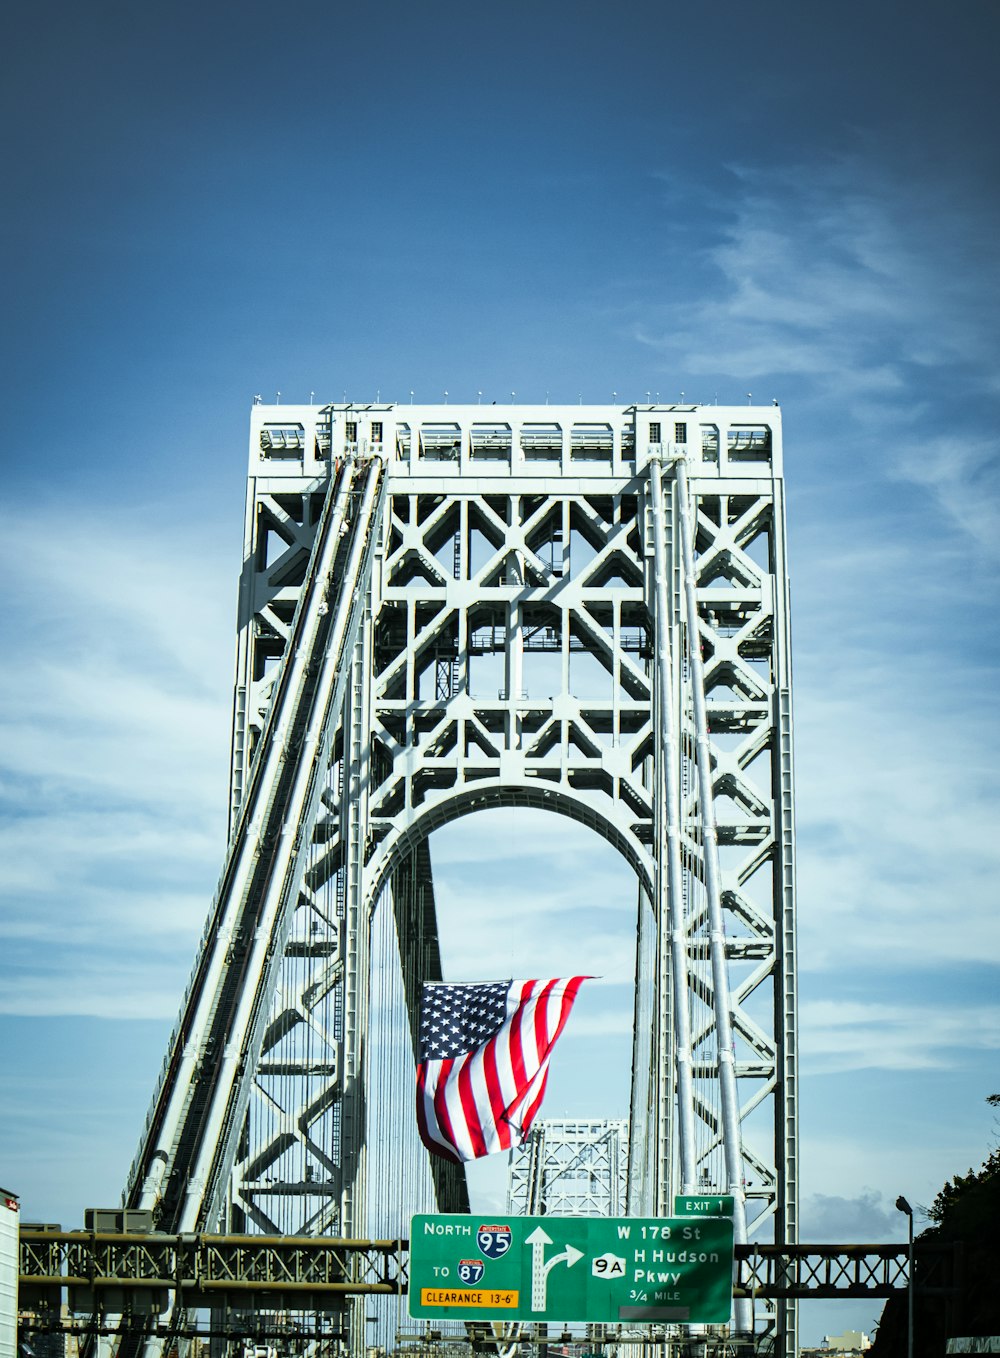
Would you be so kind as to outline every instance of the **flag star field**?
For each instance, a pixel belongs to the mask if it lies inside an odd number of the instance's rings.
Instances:
[[[488,1037],[498,1030],[507,1016],[510,981],[489,984],[467,985],[432,984],[425,987],[420,1033],[421,1060],[442,1059],[457,1056],[478,1046]]]

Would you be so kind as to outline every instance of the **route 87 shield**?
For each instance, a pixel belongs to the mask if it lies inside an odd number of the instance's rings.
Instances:
[[[732,1299],[733,1229],[731,1218],[647,1218],[516,1217],[499,1220],[466,1215],[416,1215],[411,1222],[409,1274],[409,1314],[414,1318],[431,1318],[601,1322],[725,1324],[730,1318]]]

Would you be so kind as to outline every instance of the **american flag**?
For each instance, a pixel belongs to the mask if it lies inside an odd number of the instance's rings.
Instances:
[[[552,1048],[564,1027],[584,976],[570,978],[459,984],[431,983],[423,986],[420,1032],[420,1058],[417,1071],[417,1119],[421,1138],[430,1151],[459,1163],[521,1145],[542,1102]]]

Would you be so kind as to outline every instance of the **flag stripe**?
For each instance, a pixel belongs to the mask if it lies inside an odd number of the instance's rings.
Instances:
[[[489,1101],[493,1123],[497,1130],[498,1149],[508,1149],[511,1144],[510,1126],[506,1114],[506,1109],[500,1077],[500,1067],[497,1056],[497,1043],[487,1042],[483,1049],[483,1068],[485,1092]]]
[[[548,1001],[557,982],[549,981],[542,990],[535,1006],[533,1015],[534,1039],[537,1052],[541,1055],[547,1050]]]
[[[453,1143],[444,1131],[435,1104],[436,1091],[439,1084],[441,1061],[418,1065],[418,1089],[417,1110],[418,1128],[421,1139],[428,1149],[456,1163],[460,1163],[459,1157],[455,1153]]]
[[[449,1098],[449,1091],[458,1077],[459,1062],[454,1059],[448,1059],[441,1062],[437,1074],[432,1108],[439,1126],[439,1131],[446,1144],[451,1146],[456,1154],[460,1154],[458,1144],[459,1137],[453,1122]],[[459,1131],[465,1124],[460,1117],[457,1124]]]
[[[474,1092],[471,1083],[471,1067],[475,1058],[472,1054],[462,1059],[458,1083],[458,1089],[464,1125],[472,1151],[472,1158],[479,1158],[487,1153]]]
[[[531,1100],[526,1108],[522,1118],[522,1128],[524,1133],[528,1132],[541,1105],[544,1096],[548,1074],[548,1065],[547,1062],[541,1074],[541,1078],[537,1083],[537,1093]]]
[[[513,1016],[509,1021],[509,1035],[507,1045],[507,1050],[511,1064],[512,1083],[515,1096],[530,1078],[526,1068],[525,1055],[522,1044],[522,1027],[524,1019],[524,1011],[530,1001],[534,982],[528,981],[522,984]]]
[[[473,1130],[469,1124],[462,1094],[463,1080],[470,1055],[466,1054],[452,1061],[450,1078],[443,1082],[440,1096],[447,1113],[449,1134],[460,1157],[464,1159],[475,1156]]]

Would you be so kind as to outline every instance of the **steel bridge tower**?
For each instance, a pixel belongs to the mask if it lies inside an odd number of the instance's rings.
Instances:
[[[398,1179],[421,1184],[413,1208],[466,1206],[465,1178],[440,1160],[405,1175],[387,1173],[386,1147],[398,1133],[374,1088],[412,1083],[416,1001],[422,981],[442,976],[427,836],[448,821],[482,808],[514,805],[561,813],[590,827],[617,848],[637,874],[635,1026],[627,1186],[629,1212],[669,1214],[675,1191],[720,1190],[737,1196],[737,1237],[795,1242],[797,1177],[796,1008],[791,690],[780,419],[777,407],[257,405],[252,410],[244,562],[240,586],[229,853],[126,1191],[128,1205],[155,1208],[161,1229],[364,1235],[400,1233],[407,1203],[386,1198]],[[795,1353],[795,1304],[778,1302],[779,1352]],[[600,696],[579,696],[578,670],[597,661],[605,678]],[[406,1039],[389,1041],[388,1011],[399,1019]]]
[[[536,1119],[523,1145],[511,1153],[508,1187],[508,1213],[512,1215],[563,1215],[613,1217],[624,1216],[628,1197],[628,1121],[620,1119],[580,1120]]]

